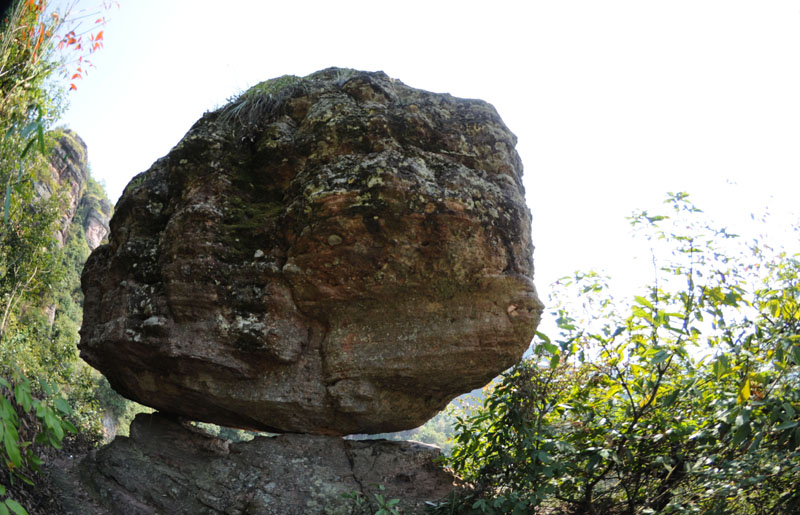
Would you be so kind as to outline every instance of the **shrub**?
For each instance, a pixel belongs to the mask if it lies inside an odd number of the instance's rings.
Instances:
[[[800,260],[783,252],[773,252],[757,241],[740,245],[738,238],[701,220],[701,213],[684,194],[670,195],[671,217],[638,212],[630,221],[650,239],[658,267],[655,283],[626,304],[616,304],[603,278],[592,272],[560,280],[561,288],[551,300],[558,336],[537,335],[531,356],[507,373],[477,412],[458,418],[456,444],[448,464],[476,486],[476,490],[458,501],[464,513],[530,513],[547,508],[567,513],[609,514],[670,513],[794,513],[800,497]]]
[[[29,379],[17,369],[12,372],[11,381],[0,376],[0,439],[2,450],[0,454],[5,464],[9,481],[8,485],[0,483],[0,514],[8,514],[9,510],[17,514],[28,514],[21,504],[12,498],[8,487],[18,482],[33,485],[33,474],[38,471],[43,462],[34,450],[34,443],[59,449],[65,436],[69,432],[75,433],[77,429],[67,418],[73,414],[68,403],[50,383],[41,380],[35,388]],[[37,422],[32,426],[24,421],[31,419]],[[34,395],[38,389],[39,396]]]

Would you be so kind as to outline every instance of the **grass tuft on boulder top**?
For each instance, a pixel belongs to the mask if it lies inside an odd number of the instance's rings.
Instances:
[[[269,115],[273,108],[283,100],[292,96],[307,83],[313,81],[335,79],[335,83],[340,87],[358,72],[352,69],[338,68],[334,67],[319,71],[304,77],[300,77],[293,75],[285,75],[258,83],[234,98],[219,110],[219,121],[224,123],[235,124],[247,129],[257,127],[260,121]]]

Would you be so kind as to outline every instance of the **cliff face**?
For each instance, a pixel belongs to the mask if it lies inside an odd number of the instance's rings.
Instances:
[[[61,218],[55,234],[59,244],[65,276],[63,283],[56,288],[54,303],[44,309],[51,325],[55,322],[57,313],[61,313],[71,322],[66,332],[72,334],[71,338],[77,339],[77,328],[80,324],[80,308],[82,301],[80,290],[80,274],[88,254],[101,244],[109,233],[109,222],[113,208],[102,187],[91,176],[89,172],[86,143],[73,131],[64,129],[59,132],[48,158],[50,177],[36,184],[37,194],[44,199],[59,194],[63,199]]]
[[[87,188],[81,196],[77,211],[77,215],[73,223],[78,223],[81,227],[84,238],[89,250],[93,250],[99,246],[106,238],[109,232],[109,223],[111,215],[113,211],[113,206],[106,196],[101,186],[90,177],[87,184]]]
[[[97,248],[109,232],[108,224],[113,209],[103,190],[91,177],[89,173],[87,147],[84,141],[72,130],[62,129],[50,152],[49,163],[51,174],[51,182],[41,182],[37,187],[41,196],[48,197],[56,193],[63,194],[65,201],[60,227],[57,232],[57,237],[62,247],[66,243],[67,235],[73,222],[79,223],[90,251]]]

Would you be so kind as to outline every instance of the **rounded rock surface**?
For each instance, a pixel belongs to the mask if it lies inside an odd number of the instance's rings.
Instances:
[[[285,76],[253,87],[227,106],[203,116],[170,153],[131,181],[115,209],[109,243],[93,251],[84,270],[85,311],[80,348],[82,357],[105,374],[116,391],[142,404],[197,420],[256,430],[326,434],[374,433],[402,430],[423,424],[454,397],[482,385],[519,360],[534,334],[542,308],[534,287],[530,220],[521,180],[522,168],[513,136],[489,103],[416,90],[381,73],[328,69],[303,78]]]

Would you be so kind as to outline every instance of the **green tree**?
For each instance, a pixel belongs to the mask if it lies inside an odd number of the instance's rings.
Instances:
[[[84,75],[85,55],[102,46],[102,32],[89,34],[86,41],[75,33],[75,24],[69,31],[69,14],[47,10],[47,0],[15,0],[7,11],[0,27],[0,137],[0,223],[0,452],[0,514],[27,512],[14,498],[14,488],[29,482],[40,462],[34,451],[34,443],[59,448],[65,430],[75,429],[67,417],[77,420],[88,416],[93,404],[88,394],[91,383],[86,370],[80,370],[74,345],[77,328],[74,317],[57,317],[53,326],[44,314],[44,308],[64,299],[58,299],[60,291],[70,282],[65,267],[73,263],[75,256],[59,249],[55,235],[64,211],[62,196],[47,182],[52,181],[46,159],[47,130],[59,117],[63,89],[50,79],[56,71],[66,71],[77,63],[67,57],[76,57],[78,67],[71,80]],[[76,414],[57,390],[55,384],[67,390],[71,402],[80,401],[81,410]],[[32,430],[37,433],[33,438],[25,435]],[[19,481],[5,484],[5,478]]]
[[[539,333],[532,356],[506,374],[479,410],[458,419],[456,444],[448,464],[477,486],[475,492],[457,501],[463,512],[490,513],[531,513],[544,508],[570,513],[606,514],[673,513],[793,513],[800,500],[800,314],[798,307],[800,260],[783,252],[771,252],[760,242],[739,242],[738,238],[703,221],[701,212],[682,193],[669,196],[670,215],[635,214],[630,220],[652,243],[656,273],[654,283],[627,304],[615,303],[603,278],[591,272],[563,279],[551,302],[558,333],[554,339]]]

